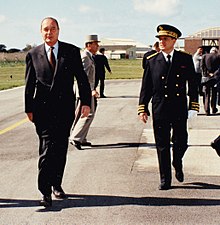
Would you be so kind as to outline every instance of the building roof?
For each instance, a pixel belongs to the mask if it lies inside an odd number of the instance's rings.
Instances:
[[[130,39],[126,39],[112,38],[105,38],[101,39],[101,41],[100,45],[113,45],[118,46],[116,45],[125,46],[132,46],[148,48],[149,46],[146,45],[142,43],[134,41],[135,40]]]
[[[190,37],[206,38],[220,38],[220,27],[212,27],[214,28],[209,28],[201,30],[191,35],[188,36]]]

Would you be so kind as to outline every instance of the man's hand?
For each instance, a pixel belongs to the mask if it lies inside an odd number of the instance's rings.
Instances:
[[[31,112],[26,114],[28,115],[27,116],[30,121],[33,122],[33,113]]]
[[[97,98],[99,97],[99,93],[95,90],[92,91],[92,97],[93,95],[96,99]]]
[[[90,107],[85,105],[83,105],[81,109],[81,118],[88,117],[88,116],[90,112]]]
[[[140,113],[139,116],[140,120],[144,122],[145,124],[147,122],[148,118],[148,117],[147,113]]]

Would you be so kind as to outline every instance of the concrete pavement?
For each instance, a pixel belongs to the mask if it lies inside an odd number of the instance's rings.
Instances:
[[[38,205],[38,201],[41,196],[36,185],[37,175],[38,143],[33,124],[27,122],[5,133],[0,136],[0,156],[1,160],[0,167],[0,224],[7,225],[144,225],[149,224],[164,225],[219,224],[220,218],[220,173],[219,158],[209,144],[219,133],[220,114],[208,117],[204,115],[202,107],[199,116],[189,124],[189,148],[184,158],[185,181],[179,184],[174,177],[172,183],[173,188],[167,191],[158,191],[159,178],[157,160],[151,122],[145,125],[138,119],[137,109],[140,80],[119,80],[106,82],[106,94],[108,98],[99,100],[97,112],[87,139],[93,143],[93,148],[78,151],[73,146],[69,146],[68,159],[63,182],[63,187],[68,195],[68,199],[61,201],[53,198],[53,207],[47,210]],[[22,96],[23,91],[7,96],[0,93],[0,104],[4,106],[5,118],[0,120],[1,130],[24,117],[23,111],[16,110],[22,108],[23,101],[18,101],[16,96]],[[13,109],[14,101],[17,108]],[[6,102],[8,98],[7,104],[1,104]]]

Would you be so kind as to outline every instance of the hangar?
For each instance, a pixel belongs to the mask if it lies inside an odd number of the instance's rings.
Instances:
[[[137,42],[131,39],[118,39],[116,38],[112,39],[108,38],[104,38],[100,40],[100,49],[101,47],[106,49],[105,55],[110,59],[131,59],[142,58],[144,54],[145,53],[150,50],[151,50],[151,46],[148,46],[144,44]]]
[[[184,47],[185,51],[189,52],[192,54],[194,54],[199,46],[203,46],[204,52],[205,53],[210,52],[208,51],[212,48],[210,47],[217,47],[219,50],[220,42],[220,27],[214,27],[212,28],[208,28],[197,32],[184,38]]]

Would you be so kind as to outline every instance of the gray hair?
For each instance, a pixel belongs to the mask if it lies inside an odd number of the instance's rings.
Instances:
[[[217,53],[218,51],[219,50],[215,47],[213,47],[210,49],[210,53]]]

